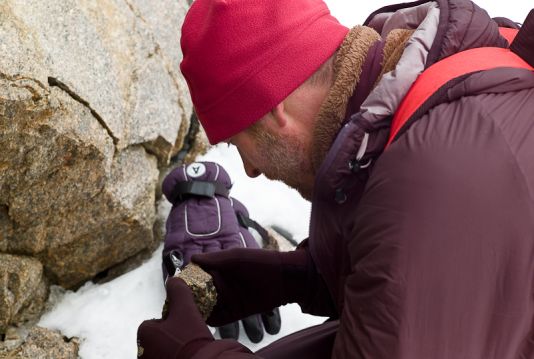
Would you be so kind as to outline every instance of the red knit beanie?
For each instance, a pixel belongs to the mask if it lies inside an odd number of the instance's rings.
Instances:
[[[330,13],[323,0],[195,0],[184,20],[181,41],[183,60],[180,66],[188,85],[197,114],[211,144],[225,140],[250,126],[280,103],[319,68],[339,47],[348,31]]]

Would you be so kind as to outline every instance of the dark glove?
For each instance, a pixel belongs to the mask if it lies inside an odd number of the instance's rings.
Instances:
[[[279,252],[261,249],[237,248],[219,252],[194,255],[191,260],[213,277],[217,293],[217,303],[207,322],[209,325],[220,326],[256,313],[263,313],[271,311],[275,307],[289,303],[302,301],[306,297],[307,281],[309,274],[311,260],[306,250],[297,250],[290,252]]]
[[[169,278],[166,284],[168,305],[166,316],[161,319],[146,320],[139,326],[137,334],[138,350],[138,357],[146,359],[176,359],[181,358],[186,359],[191,357],[202,347],[214,340],[214,339],[204,322],[197,308],[190,290],[183,280],[176,278]]]
[[[268,333],[272,335],[278,334],[281,328],[281,319],[279,309],[275,308],[276,309],[260,314],[262,315],[257,314],[246,317],[241,320],[246,334],[252,343],[258,343],[264,338],[264,330]],[[239,337],[239,322],[237,321],[218,327],[221,338],[236,339]]]
[[[271,334],[276,334],[280,331],[281,323],[280,315],[277,308],[276,311],[272,311],[269,315],[253,315],[242,319],[243,327],[248,338],[254,343],[258,343],[264,338],[264,328],[262,324],[263,317],[266,317],[265,324],[266,331]],[[181,252],[177,250],[173,250],[163,258],[163,263],[168,273],[174,273],[182,268],[183,264],[183,256]],[[221,326],[218,328],[221,338],[226,339],[233,339],[238,340],[239,336],[239,322],[237,321]]]

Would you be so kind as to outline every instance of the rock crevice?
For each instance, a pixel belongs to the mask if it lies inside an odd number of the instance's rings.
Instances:
[[[56,78],[52,77],[48,77],[48,82],[49,86],[53,87],[57,87],[65,92],[72,98],[84,106],[88,108],[91,113],[100,124],[106,131],[112,140],[115,145],[117,145],[119,140],[113,133],[107,124],[99,114],[90,106],[89,102],[85,100],[78,95],[65,84]]]

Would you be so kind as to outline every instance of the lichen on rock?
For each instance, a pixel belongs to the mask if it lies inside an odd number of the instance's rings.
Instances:
[[[59,332],[39,327],[33,327],[25,337],[15,330],[11,331],[4,341],[0,341],[0,358],[25,359],[77,359],[79,350],[79,340],[76,338],[68,338],[64,336]]]
[[[48,294],[47,286],[43,277],[43,267],[39,261],[34,258],[4,254],[0,254],[0,334],[5,332],[10,324],[20,324],[29,320],[34,320],[38,318],[47,298]]]

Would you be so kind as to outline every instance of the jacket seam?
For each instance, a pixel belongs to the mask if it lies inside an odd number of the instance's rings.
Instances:
[[[532,195],[530,187],[528,186],[528,182],[526,178],[525,172],[522,167],[519,163],[517,156],[514,152],[511,145],[504,133],[501,127],[495,119],[493,115],[492,115],[486,110],[479,106],[480,112],[490,118],[493,125],[498,131],[509,152],[513,156],[514,163],[518,170],[521,175],[521,178],[529,196],[530,202],[530,208],[534,210],[534,198]]]
[[[469,22],[466,28],[470,28],[472,23],[473,23],[473,19],[475,15],[475,10],[474,5],[473,3],[469,4],[471,5],[470,14],[471,14]],[[462,49],[464,45],[464,42],[466,38],[468,31],[464,31],[463,36],[460,42],[459,43],[459,49],[458,48],[456,52],[461,51],[463,50],[458,50],[461,49]]]

